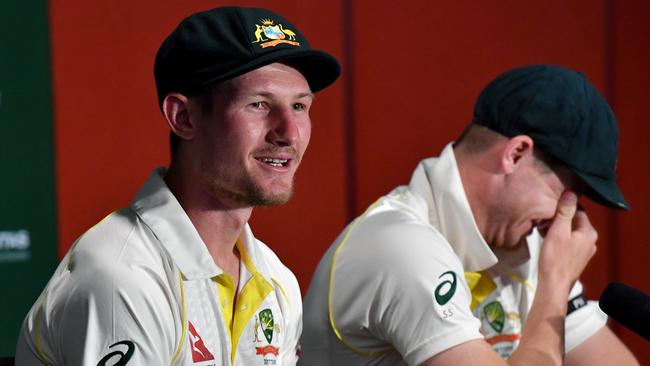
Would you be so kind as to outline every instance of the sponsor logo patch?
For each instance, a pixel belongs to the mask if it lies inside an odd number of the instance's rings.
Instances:
[[[208,350],[203,341],[201,337],[194,327],[192,323],[188,321],[188,328],[190,335],[189,339],[192,355],[192,359],[194,363],[207,361],[214,360],[213,354]]]
[[[442,280],[437,286],[434,293],[436,302],[440,305],[445,305],[452,298],[455,293],[457,285],[457,278],[456,274],[452,271],[446,271],[438,277]]]
[[[107,354],[98,362],[97,366],[125,366],[133,355],[135,350],[135,346],[133,342],[124,340],[113,344],[108,348],[112,348],[116,347],[114,351]]]

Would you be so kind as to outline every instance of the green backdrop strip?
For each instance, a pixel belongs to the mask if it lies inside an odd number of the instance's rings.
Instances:
[[[1,0],[0,5],[0,346],[0,356],[13,356],[19,328],[25,315],[38,296],[53,272],[56,260],[55,182],[54,177],[53,134],[47,2],[43,0],[26,1],[22,0]]]

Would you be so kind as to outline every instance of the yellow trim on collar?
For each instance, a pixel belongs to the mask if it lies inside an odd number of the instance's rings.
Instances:
[[[233,276],[225,272],[224,272],[214,278],[213,279],[217,286],[219,297],[221,310],[228,333],[232,340],[232,332],[234,308],[234,303],[236,299],[236,289]]]
[[[486,272],[465,272],[464,275],[471,292],[471,303],[470,307],[472,311],[482,302],[495,290],[497,286],[494,282]]]
[[[244,246],[239,239],[236,243],[236,247],[240,253],[240,257],[247,269],[251,274],[254,274],[258,272],[255,265],[246,249],[245,244]]]
[[[273,277],[271,277],[272,282],[274,283],[277,288],[279,288],[289,308],[289,311],[292,311],[291,302],[286,292],[283,287],[278,280]]]

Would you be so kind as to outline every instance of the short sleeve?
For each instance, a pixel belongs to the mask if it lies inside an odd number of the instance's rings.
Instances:
[[[178,312],[174,310],[174,296],[166,278],[147,265],[111,263],[99,264],[100,258],[88,256],[88,251],[75,252],[68,264],[63,263],[29,314],[23,327],[21,352],[38,358],[45,364],[70,365],[112,365],[119,361],[136,365],[169,365],[177,346],[182,325]],[[27,364],[17,357],[17,365]]]
[[[333,259],[330,306],[335,330],[349,347],[360,353],[372,354],[393,348],[399,352],[409,365],[418,365],[434,355],[463,342],[483,337],[479,332],[480,322],[472,314],[470,308],[471,294],[464,277],[463,267],[444,238],[430,226],[408,220],[391,213],[376,216],[365,220],[357,227],[351,228],[348,237],[342,241]]]
[[[569,296],[569,311],[565,323],[565,349],[567,353],[590,337],[605,325],[607,321],[607,316],[599,307],[597,301],[589,301],[584,298],[582,285],[578,280],[573,287]]]

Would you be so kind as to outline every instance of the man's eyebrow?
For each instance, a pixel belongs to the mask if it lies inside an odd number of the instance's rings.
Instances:
[[[315,98],[315,94],[311,92],[303,92],[305,93],[300,93],[295,97],[301,98],[305,97],[309,97],[309,98],[313,99]]]
[[[274,93],[264,91],[260,91],[258,92],[254,92],[248,93],[244,95],[239,96],[239,98],[259,97],[257,96],[259,96],[268,98],[273,99],[275,95]],[[315,94],[311,92],[301,92],[294,95],[295,98],[303,98],[308,97],[312,99],[316,98],[315,97]]]

